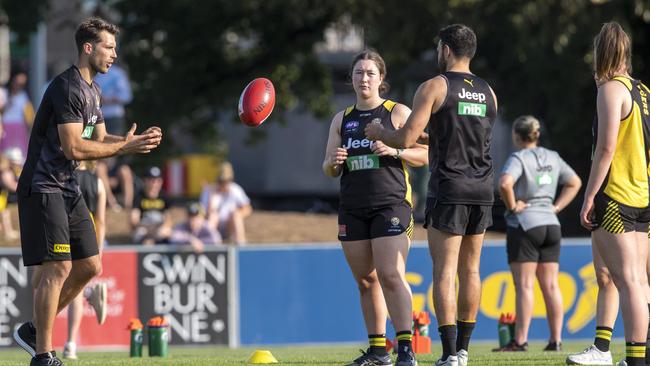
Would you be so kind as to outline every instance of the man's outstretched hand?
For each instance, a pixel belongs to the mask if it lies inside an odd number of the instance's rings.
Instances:
[[[125,136],[125,143],[120,150],[120,154],[148,153],[159,145],[162,139],[162,130],[158,127],[150,127],[141,134],[137,135],[134,134],[137,127],[137,123],[133,123],[130,129]]]

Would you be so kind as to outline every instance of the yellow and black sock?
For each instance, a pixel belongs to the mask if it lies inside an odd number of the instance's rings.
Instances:
[[[457,328],[458,332],[456,342],[456,351],[463,350],[469,351],[468,350],[471,336],[476,324],[476,320],[457,320]]]
[[[645,358],[646,346],[645,342],[626,342],[626,358],[627,366],[645,366]]]
[[[412,350],[412,332],[411,330],[407,330],[405,331],[400,331],[396,333],[396,337],[398,342],[398,350],[397,348],[398,353],[407,352],[411,350]]]
[[[456,356],[456,337],[457,329],[455,324],[451,324],[447,325],[443,325],[438,328],[442,346],[443,350],[441,359],[446,360],[450,354],[451,355]]]
[[[650,365],[650,323],[649,325],[646,343],[645,364],[647,365]],[[648,305],[649,313],[650,311],[650,302]]]
[[[613,329],[612,328],[603,326],[597,326],[596,330],[596,334],[594,344],[599,351],[604,352],[610,351],[609,350]]]
[[[368,351],[371,353],[381,355],[387,354],[386,345],[386,334],[369,334],[368,337],[369,343],[369,347]]]

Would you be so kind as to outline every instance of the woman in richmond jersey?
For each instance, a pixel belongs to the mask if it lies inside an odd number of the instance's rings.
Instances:
[[[558,281],[561,228],[556,214],[569,204],[576,196],[581,186],[581,181],[572,168],[554,151],[539,147],[540,122],[532,116],[521,116],[514,121],[512,132],[513,142],[520,150],[511,154],[502,171],[499,187],[506,209],[508,262],[511,268],[516,292],[516,308],[517,320],[513,340],[501,351],[526,351],[528,332],[533,310],[533,289],[536,277],[540,285],[546,306],[550,333],[550,340],[544,351],[560,351],[563,314],[562,299]],[[562,189],[556,199],[558,185],[563,185]]]
[[[428,148],[423,145],[408,149],[397,149],[386,146],[381,141],[371,142],[365,138],[364,129],[368,123],[379,123],[388,129],[396,130],[404,124],[411,111],[408,107],[380,97],[387,89],[385,63],[379,54],[368,49],[355,56],[352,61],[350,73],[356,97],[356,103],[335,115],[331,124],[325,157],[322,167],[325,174],[331,177],[341,176],[339,215],[339,238],[344,252],[360,291],[361,305],[369,340],[368,351],[354,361],[350,366],[375,365],[391,365],[391,359],[386,350],[386,317],[389,312],[397,335],[398,345],[397,366],[411,366],[416,364],[411,345],[412,302],[410,288],[405,278],[405,268],[413,227],[411,193],[406,165],[421,166],[426,165]]]
[[[648,310],[645,293],[647,277],[642,275],[647,256],[650,215],[649,163],[650,115],[648,101],[650,90],[638,80],[631,79],[631,40],[618,23],[613,22],[604,24],[594,41],[595,78],[598,85],[597,106],[597,122],[595,126],[595,146],[589,178],[580,215],[581,224],[592,232],[592,240],[609,271],[619,294],[626,344],[626,357],[619,365],[637,366],[645,364],[645,352],[648,327]]]

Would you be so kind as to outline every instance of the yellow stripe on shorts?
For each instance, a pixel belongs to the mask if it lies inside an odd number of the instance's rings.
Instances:
[[[620,234],[625,232],[624,226],[621,218],[618,203],[614,201],[609,201],[606,208],[604,218],[603,216],[602,228],[608,232],[614,234]]]

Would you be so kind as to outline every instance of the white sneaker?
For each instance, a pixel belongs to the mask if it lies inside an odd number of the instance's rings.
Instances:
[[[106,319],[107,305],[107,287],[106,283],[100,282],[91,287],[90,295],[86,298],[88,302],[93,308],[95,312],[97,320],[100,325],[104,323]]]
[[[457,356],[449,355],[446,360],[444,360],[440,359],[435,362],[434,366],[458,366],[459,364],[458,358]]]
[[[460,366],[467,366],[468,362],[468,351],[463,349],[462,349],[457,352],[458,364]]]
[[[613,363],[612,356],[610,351],[604,352],[600,351],[595,345],[592,345],[583,351],[579,353],[570,355],[567,357],[566,362],[569,365],[612,365]],[[622,364],[621,366],[626,366],[626,364]]]
[[[63,358],[65,359],[69,359],[74,360],[78,359],[76,352],[76,343],[74,342],[66,342],[66,343],[63,350]]]

